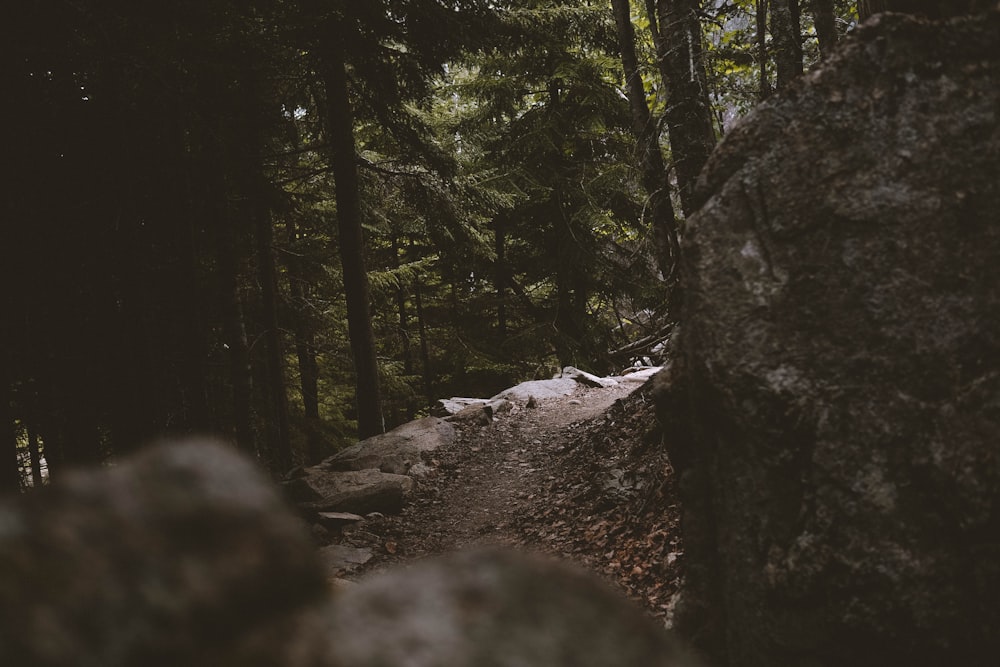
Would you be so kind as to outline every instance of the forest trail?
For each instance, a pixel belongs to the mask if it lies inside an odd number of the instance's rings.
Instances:
[[[680,554],[676,510],[670,487],[670,470],[659,442],[648,394],[649,384],[627,380],[609,388],[578,387],[572,395],[539,401],[534,409],[518,403],[487,426],[462,425],[454,442],[434,452],[434,473],[418,481],[414,496],[399,516],[376,516],[344,529],[340,544],[369,550],[373,557],[363,566],[339,576],[356,580],[391,564],[410,562],[424,557],[482,545],[503,545],[550,553],[589,568],[625,589],[634,598],[640,599],[655,617],[666,615],[676,582],[676,561]]]

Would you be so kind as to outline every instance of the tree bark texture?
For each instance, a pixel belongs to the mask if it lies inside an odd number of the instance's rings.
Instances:
[[[697,179],[716,143],[703,56],[701,24],[697,14],[698,0],[656,0],[657,21],[660,43],[657,50],[660,68],[667,94],[666,119],[682,208],[685,215],[690,215],[696,208],[694,192]]]
[[[756,26],[757,56],[759,76],[759,100],[764,101],[771,93],[768,69],[767,27],[769,6],[769,0],[756,0]]]
[[[631,109],[632,129],[635,136],[643,186],[648,196],[651,225],[659,269],[665,281],[672,285],[675,279],[679,254],[675,213],[671,202],[667,173],[660,149],[657,125],[649,110],[635,48],[635,34],[631,19],[630,4],[628,0],[611,0],[613,9],[626,85],[626,93]]]
[[[422,372],[422,382],[426,401],[428,405],[432,405],[434,401],[432,386],[431,364],[426,329],[426,323],[422,300],[422,280],[418,277],[414,284],[414,295],[417,320]]]
[[[836,19],[833,0],[811,0],[811,9],[818,40],[821,58],[825,60],[829,58],[839,39],[836,27]]]
[[[889,12],[906,13],[923,16],[932,19],[942,19],[950,17],[984,12],[997,6],[995,0],[860,0],[857,5],[860,20],[863,21],[872,15],[882,12]]]
[[[857,9],[860,21],[864,21],[874,14],[886,11],[886,0],[859,0],[857,4]]]
[[[0,355],[0,495],[19,492],[20,486],[20,473],[17,454],[17,440],[11,403],[12,397],[11,379],[8,370],[10,366],[5,350]]]
[[[756,667],[791,665],[874,667],[884,666],[992,665],[1000,651],[1000,533],[997,529],[1000,470],[995,463],[1000,416],[995,407],[1000,384],[1000,228],[995,224],[1000,204],[1000,52],[1000,15],[939,23],[886,15],[843,44],[835,67],[805,81],[733,130],[705,176],[709,197],[685,231],[683,332],[671,370],[660,376],[660,422],[672,424],[667,447],[678,483],[685,554],[685,594],[674,618],[676,630],[722,658],[711,664]],[[827,205],[845,172],[854,174],[851,210]],[[863,105],[830,105],[844,96],[871,102]],[[846,142],[831,127],[850,128],[852,141]],[[883,96],[887,80],[907,83]],[[947,312],[948,336],[938,329],[942,312]],[[849,266],[842,261],[843,248],[853,249]],[[747,192],[754,183],[781,184]],[[886,201],[886,190],[907,195]],[[957,141],[956,126],[970,134]]]
[[[771,30],[774,46],[774,53],[777,78],[777,89],[781,90],[787,87],[792,81],[803,73],[801,35],[798,4],[798,0],[771,0]]]
[[[338,227],[350,342],[355,364],[359,437],[364,438],[383,432],[383,426],[375,341],[371,322],[369,288],[365,265],[359,178],[357,171],[352,111],[350,104],[344,51],[336,36],[338,31],[328,31],[333,37],[325,44],[323,70],[324,82],[327,95],[327,131],[329,135],[330,163],[336,185],[336,198]]]
[[[284,356],[278,312],[278,291],[277,274],[273,251],[273,232],[272,219],[269,211],[257,202],[255,214],[255,236],[259,278],[261,287],[266,346],[266,367],[268,390],[272,413],[267,426],[270,452],[278,471],[285,472],[293,466],[289,432],[289,414],[284,372]]]
[[[324,458],[327,453],[323,445],[319,430],[320,423],[318,382],[319,378],[319,368],[316,355],[315,332],[315,324],[311,316],[310,289],[305,273],[302,259],[297,251],[296,244],[298,237],[297,226],[290,216],[285,222],[288,252],[284,254],[284,262],[287,272],[292,306],[290,314],[294,337],[299,379],[299,387],[303,405],[303,415],[306,421],[307,453],[307,464],[313,464]]]
[[[494,271],[495,290],[497,295],[497,332],[501,342],[507,338],[507,286],[509,282],[509,268],[506,258],[506,224],[502,213],[493,221],[495,250],[496,257]]]
[[[218,197],[215,213],[217,255],[220,271],[223,325],[223,331],[229,358],[229,368],[233,399],[233,421],[237,445],[255,457],[257,453],[252,420],[252,378],[248,344],[243,311],[239,266],[235,235],[232,228],[233,224],[225,197],[224,178],[220,178]]]
[[[41,468],[41,459],[42,453],[39,438],[33,424],[26,422],[25,427],[28,443],[31,472],[32,488],[40,488],[43,482]]]

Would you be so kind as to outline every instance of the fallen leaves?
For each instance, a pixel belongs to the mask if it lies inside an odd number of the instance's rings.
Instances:
[[[649,429],[654,420],[650,403],[641,395],[633,395],[598,418],[571,428],[565,448],[571,455],[549,464],[547,481],[558,480],[545,487],[519,517],[515,525],[523,545],[567,555],[574,560],[587,563],[621,587],[655,616],[664,616],[671,607],[670,600],[679,587],[680,563],[679,512],[673,492],[673,474],[662,447],[649,447]],[[608,478],[632,480],[629,484],[607,485]]]

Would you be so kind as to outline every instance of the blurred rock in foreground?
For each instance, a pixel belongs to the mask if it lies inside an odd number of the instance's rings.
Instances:
[[[152,448],[113,468],[72,473],[45,489],[0,506],[0,662],[13,667],[505,667],[681,667],[694,664],[682,656],[671,639],[635,607],[588,576],[562,566],[511,553],[483,552],[459,555],[380,575],[333,596],[305,527],[256,468],[230,448],[208,441]]]

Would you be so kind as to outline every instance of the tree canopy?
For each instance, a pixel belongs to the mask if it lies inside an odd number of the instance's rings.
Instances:
[[[714,145],[738,116],[821,60],[858,20],[855,3],[787,0],[648,0],[641,2],[569,0],[299,0],[132,2],[24,3],[11,8],[5,31],[8,153],[1,359],[3,485],[29,486],[73,463],[101,462],[167,433],[214,432],[228,436],[278,473],[420,414],[443,395],[489,395],[511,384],[568,364],[602,372],[649,360],[675,324],[676,247],[695,202],[696,178]]]

